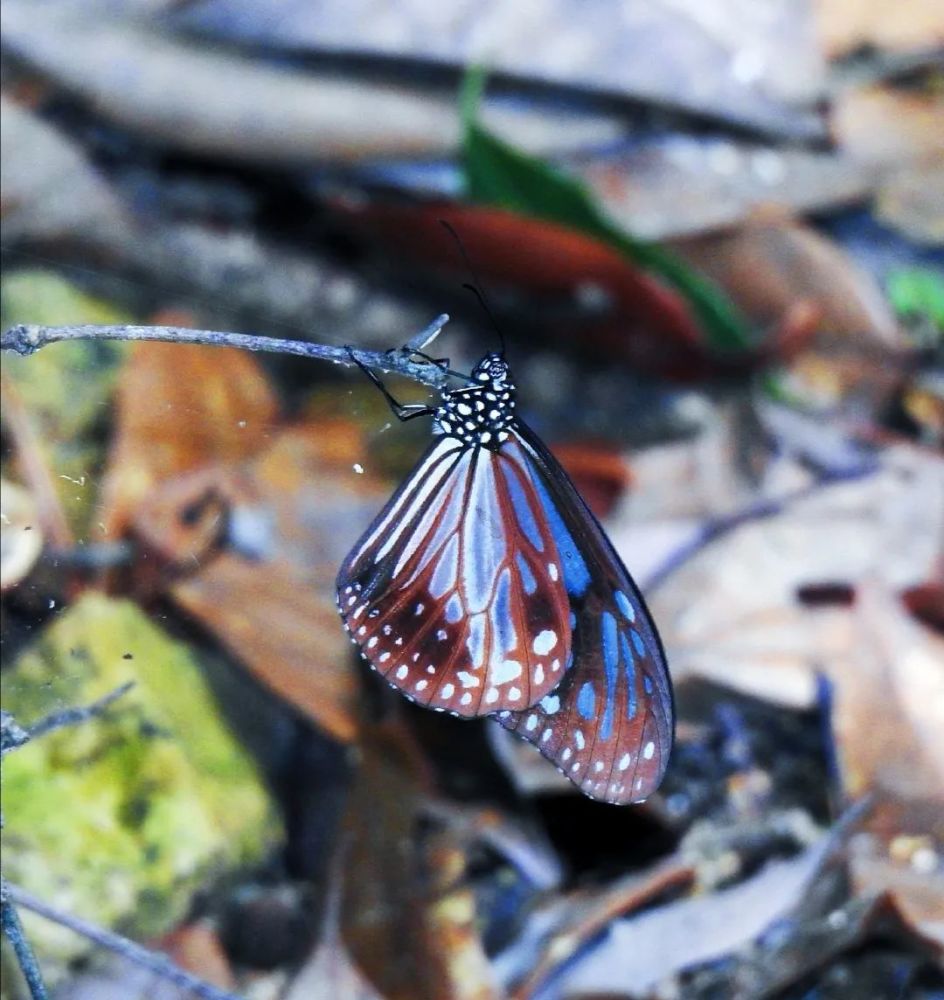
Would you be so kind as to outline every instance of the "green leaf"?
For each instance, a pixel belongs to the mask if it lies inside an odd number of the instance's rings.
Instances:
[[[908,268],[890,273],[887,282],[888,295],[897,314],[901,316],[927,316],[940,331],[944,331],[944,274],[927,268]]]
[[[712,347],[720,351],[738,351],[750,347],[753,341],[746,321],[721,289],[692,270],[673,254],[657,244],[639,239],[620,229],[605,216],[584,184],[544,161],[518,150],[489,132],[476,121],[476,112],[484,81],[482,70],[474,70],[467,76],[460,99],[464,126],[463,161],[466,196],[472,201],[498,207],[570,228],[612,246],[641,268],[658,277],[682,296],[703,328]]]

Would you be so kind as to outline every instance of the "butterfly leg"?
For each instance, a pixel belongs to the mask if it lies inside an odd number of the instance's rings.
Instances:
[[[395,416],[400,420],[404,422],[417,417],[432,415],[436,409],[425,404],[402,404],[395,399],[378,376],[357,358],[352,348],[348,347],[347,351],[352,361],[364,373],[383,395]]]

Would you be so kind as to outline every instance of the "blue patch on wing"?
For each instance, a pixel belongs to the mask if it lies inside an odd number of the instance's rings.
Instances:
[[[627,701],[627,719],[632,720],[636,714],[637,706],[637,698],[635,676],[635,661],[624,633],[620,632],[619,638],[620,646],[624,661],[624,669],[628,688]]]
[[[641,658],[645,658],[647,654],[644,642],[639,632],[635,629],[631,629],[631,636],[633,644],[637,654]]]
[[[512,649],[516,644],[514,625],[510,604],[510,571],[505,567],[499,576],[491,618],[497,633],[497,640],[502,650]]]
[[[619,651],[617,643],[617,627],[616,620],[610,612],[603,612],[601,629],[602,633],[603,659],[607,690],[603,715],[600,731],[600,738],[606,740],[612,735],[613,710],[617,680],[617,671],[619,659]]]
[[[615,600],[621,612],[626,619],[630,621],[635,621],[635,611],[631,603],[625,594],[618,590],[614,592]]]
[[[525,592],[529,595],[534,594],[537,588],[537,583],[527,561],[519,551],[516,555],[516,561],[519,571]]]
[[[528,538],[538,551],[543,551],[543,541],[537,525],[536,519],[522,485],[516,473],[503,464],[502,470],[512,501],[513,506],[522,532]]]
[[[587,681],[581,687],[578,693],[576,704],[579,715],[585,720],[592,721],[595,716],[595,694],[593,682]]]
[[[544,513],[552,532],[562,565],[563,576],[566,590],[572,596],[581,596],[589,587],[591,580],[586,564],[571,534],[560,515],[555,504],[539,477],[535,476],[533,482],[540,496]]]

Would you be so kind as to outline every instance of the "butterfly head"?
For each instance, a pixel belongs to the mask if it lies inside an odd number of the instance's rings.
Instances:
[[[488,353],[474,368],[471,377],[473,383],[445,394],[443,403],[435,413],[435,425],[437,432],[458,438],[468,445],[480,445],[495,450],[509,437],[508,429],[513,420],[515,403],[514,396],[515,387],[511,380],[509,366],[499,353]]]
[[[500,353],[491,352],[483,357],[474,368],[471,377],[478,383],[491,383],[497,387],[501,387],[510,381],[509,366]]]

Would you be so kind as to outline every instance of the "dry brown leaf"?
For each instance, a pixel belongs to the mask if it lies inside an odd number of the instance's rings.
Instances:
[[[835,244],[803,223],[779,211],[757,212],[737,229],[678,242],[675,249],[707,275],[721,284],[755,323],[763,327],[774,326],[797,300],[812,300],[820,307],[821,329],[847,335],[864,336],[890,349],[903,344],[895,321],[878,287],[865,275],[857,270]]]
[[[268,440],[276,413],[276,402],[260,366],[248,353],[234,349],[177,344],[136,343],[123,371],[117,394],[117,429],[102,490],[103,524],[107,536],[119,536],[133,518],[140,503],[160,483],[203,466],[235,461],[256,453]]]
[[[870,580],[859,584],[855,608],[843,615],[848,633],[846,647],[825,664],[834,687],[834,726],[844,791],[851,800],[871,792],[877,799],[867,826],[887,839],[902,832],[914,835],[933,834],[944,848],[944,640],[911,619],[897,595],[879,582]]]
[[[696,553],[646,597],[665,641],[671,672],[677,683],[689,675],[702,676],[761,698],[799,707],[811,706],[815,697],[815,676],[836,655],[846,653],[846,638],[833,609],[817,610],[802,607],[796,599],[797,589],[810,583],[841,582],[853,586],[873,576],[897,591],[931,578],[944,547],[944,464],[937,456],[906,448],[891,448],[882,454],[880,469],[868,477],[827,486],[789,504],[779,514],[747,522]],[[647,531],[645,523],[615,525],[611,537],[633,571],[633,555]]]
[[[847,91],[838,96],[832,107],[832,126],[837,142],[850,157],[860,163],[881,167],[891,167],[913,161],[941,155],[944,150],[944,101],[939,93],[896,89],[881,84]]]
[[[465,856],[447,831],[439,829],[421,835],[422,802],[431,789],[427,766],[404,728],[392,722],[366,730],[361,745],[363,755],[344,824],[344,868],[346,874],[342,907],[342,936],[358,966],[387,1000],[496,1000],[497,991],[475,922],[475,896],[465,881]]]
[[[805,305],[816,333],[811,343],[793,362],[794,372],[803,376],[831,399],[854,390],[884,399],[891,391],[898,374],[889,360],[907,347],[904,336],[880,288],[871,277],[858,270],[840,248],[805,224],[776,211],[758,212],[737,229],[695,238],[676,244],[677,251],[702,273],[718,282],[758,327],[771,329],[789,326],[800,303]]]
[[[834,691],[833,723],[843,788],[849,798],[870,794],[874,804],[863,831],[853,842],[849,865],[855,890],[864,896],[886,892],[913,927],[944,944],[944,639],[910,618],[898,597],[886,587],[871,581],[859,587],[857,605],[843,617],[847,636],[845,655],[833,656],[828,668]]]
[[[814,7],[818,32],[823,49],[830,58],[839,58],[865,46],[894,51],[929,50],[944,43],[944,13],[939,0],[904,0],[896,4],[877,3],[873,0],[816,0]]]
[[[231,653],[249,668],[257,679],[297,708],[338,740],[349,742],[356,737],[359,712],[359,685],[348,642],[341,630],[333,601],[313,593],[309,582],[289,564],[269,563],[262,568],[241,557],[223,554],[209,561],[203,569],[169,588],[170,596],[192,617],[208,628]]]
[[[340,423],[292,428],[277,435],[269,448],[247,463],[205,469],[167,482],[137,507],[133,530],[152,556],[145,565],[171,567],[171,580],[162,575],[159,582],[187,613],[207,627],[263,683],[288,700],[337,739],[349,741],[355,738],[358,722],[358,675],[335,608],[334,577],[343,555],[380,504],[382,493],[373,481],[352,471],[348,457],[362,448],[351,425]]]
[[[623,920],[611,922],[606,939],[563,973],[563,995],[605,994],[619,990],[624,984],[631,982],[640,995],[649,995],[659,984],[687,968],[718,959],[744,947],[800,903],[835,844],[836,834],[831,832],[792,859],[771,861],[758,873],[732,887],[671,902]]]

